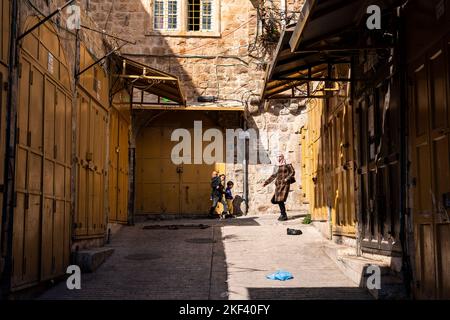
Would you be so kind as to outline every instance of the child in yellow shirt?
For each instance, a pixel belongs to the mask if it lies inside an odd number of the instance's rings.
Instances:
[[[227,183],[227,187],[225,191],[225,197],[228,209],[228,211],[230,215],[230,217],[234,217],[233,212],[234,214],[233,201],[232,189],[234,185],[235,184],[231,181],[228,181]]]

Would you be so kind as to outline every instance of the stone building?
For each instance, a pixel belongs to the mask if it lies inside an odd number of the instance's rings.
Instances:
[[[108,240],[112,230],[124,224],[134,224],[136,214],[205,215],[210,207],[210,174],[213,169],[227,174],[227,179],[235,181],[235,209],[241,213],[270,212],[276,208],[269,203],[273,188],[262,189],[262,183],[272,173],[277,152],[283,152],[295,166],[298,182],[301,173],[300,162],[299,131],[305,121],[301,102],[283,99],[263,104],[258,99],[264,80],[264,73],[284,24],[294,23],[301,2],[191,0],[166,1],[78,1],[74,8],[66,1],[33,1],[3,0],[0,5],[4,28],[1,39],[1,74],[2,88],[0,116],[1,212],[0,294],[6,296],[64,276],[67,265],[74,263],[90,271],[109,253],[100,249]],[[232,129],[232,145],[240,145],[243,136],[247,144],[243,159],[238,150],[227,159],[218,157],[219,153],[228,154],[225,142],[213,152],[216,161],[175,165],[170,157],[176,142],[171,137],[176,128],[193,134],[193,149],[199,148],[201,155],[208,150],[208,142]],[[287,204],[290,211],[302,210],[300,183],[297,183]],[[79,11],[80,25],[68,27]],[[194,131],[201,120],[201,133]],[[250,155],[260,154],[256,161]],[[186,156],[195,155],[188,150]]]
[[[244,121],[248,129],[254,129],[260,139],[262,149],[269,150],[272,161],[278,148],[295,164],[298,178],[301,172],[299,138],[296,134],[305,121],[300,104],[281,100],[263,106],[257,99],[262,89],[265,69],[277,42],[283,24],[295,22],[302,1],[277,1],[211,0],[143,1],[139,0],[119,1],[90,1],[87,13],[96,23],[107,31],[135,41],[136,45],[129,45],[120,50],[120,54],[177,76],[188,107],[199,111],[190,111],[193,120],[201,120],[205,114],[223,129],[244,128]],[[194,199],[196,210],[184,209],[179,206],[168,208],[165,202],[183,198],[184,203],[188,196],[182,189],[176,198],[164,200],[161,194],[162,211],[157,202],[143,203],[151,196],[158,198],[159,190],[173,190],[173,183],[178,183],[176,179],[161,188],[155,185],[166,183],[148,176],[145,165],[141,165],[139,145],[140,124],[135,124],[133,130],[137,148],[137,170],[142,172],[145,182],[136,177],[136,212],[200,213],[205,211],[205,204],[201,199],[205,197],[209,175],[207,167],[202,169],[202,186],[194,186],[189,190],[203,190],[203,195]],[[262,189],[262,182],[273,172],[273,165],[250,163],[248,167],[248,209],[250,213],[271,212],[270,195],[273,191],[273,187]],[[236,161],[219,166],[219,171],[225,171],[229,180],[235,181],[235,194],[245,200],[245,171],[242,164]],[[151,103],[151,97],[137,97],[143,104],[133,103],[135,119],[159,117],[159,113],[168,113],[165,107]],[[300,184],[296,184],[287,205],[290,210],[302,210]],[[175,170],[167,161],[159,162],[165,173]],[[159,119],[150,126],[164,126],[163,120]],[[152,132],[143,130],[148,134],[157,134],[154,128]],[[246,207],[237,205],[242,211]],[[176,113],[175,118],[182,114]]]

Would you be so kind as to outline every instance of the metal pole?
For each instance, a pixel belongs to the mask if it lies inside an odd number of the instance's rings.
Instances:
[[[244,178],[243,176],[244,192],[244,196],[245,210],[244,214],[247,215],[249,210],[248,199],[249,195],[248,190],[248,140],[249,139],[245,138],[244,143],[244,151],[243,170]],[[247,131],[247,125],[248,127],[246,116],[244,116],[244,124],[243,122],[244,131]]]
[[[76,78],[77,78],[82,74],[94,66],[110,56],[110,55],[114,53],[118,50],[122,48],[122,47],[127,44],[125,43],[118,47],[116,47],[101,58],[94,62],[92,64],[80,71],[76,74]]]
[[[81,29],[82,28],[98,33],[111,38],[114,39],[122,41],[128,43],[126,44],[131,44],[136,45],[136,41],[129,41],[119,37],[117,37],[113,35],[109,34],[104,31],[100,31],[86,26],[85,25],[81,25]]]

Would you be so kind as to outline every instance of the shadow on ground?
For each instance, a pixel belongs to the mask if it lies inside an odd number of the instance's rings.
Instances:
[[[368,295],[361,295],[361,288],[345,287],[324,287],[320,288],[248,288],[248,292],[250,300],[369,300],[372,298]]]

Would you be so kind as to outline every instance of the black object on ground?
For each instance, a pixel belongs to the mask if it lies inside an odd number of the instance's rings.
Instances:
[[[288,228],[287,230],[287,234],[290,235],[301,235],[302,233],[302,231],[301,230],[293,229]]]

